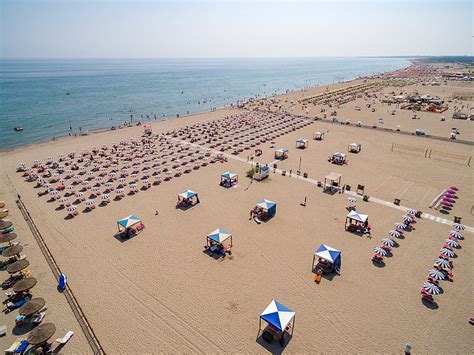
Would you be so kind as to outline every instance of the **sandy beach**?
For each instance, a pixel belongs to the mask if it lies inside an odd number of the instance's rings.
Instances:
[[[31,264],[30,270],[40,283],[32,292],[48,300],[47,320],[56,323],[56,338],[73,329],[75,335],[63,349],[64,353],[91,353],[91,349],[65,297],[56,290],[57,283],[15,201],[19,194],[59,266],[68,277],[69,285],[106,353],[119,353],[297,353],[400,353],[408,341],[418,353],[468,353],[474,346],[469,318],[473,316],[473,204],[473,120],[453,120],[454,106],[472,115],[472,82],[441,79],[441,65],[424,77],[418,76],[402,87],[379,83],[396,83],[393,77],[373,77],[300,91],[248,103],[242,108],[229,108],[150,124],[154,134],[143,139],[144,126],[108,131],[0,152],[1,192]],[[439,281],[441,292],[431,304],[420,300],[420,291],[449,234],[456,215],[466,227],[452,260],[454,279]],[[283,349],[278,342],[266,343],[258,333],[259,315],[274,298],[296,312],[293,336],[287,336]],[[325,276],[316,284],[311,264],[315,249],[324,243],[343,252],[340,275]],[[394,238],[395,245],[382,264],[371,262],[375,249],[407,212],[405,207],[424,213],[401,238]],[[398,104],[383,103],[384,99],[401,95],[438,96],[449,108],[441,113],[405,110]],[[205,253],[206,235],[219,227],[233,233],[232,254],[217,258]],[[353,234],[344,229],[349,197],[355,197],[357,210],[369,216],[370,234]],[[337,96],[328,98],[332,105],[310,102],[309,98],[326,92],[375,83],[345,103],[337,103]],[[117,220],[132,214],[138,216],[146,227],[136,236],[127,240],[117,237]],[[277,203],[276,216],[258,225],[248,213],[263,197]],[[346,193],[325,193],[319,184],[331,172],[339,173]],[[200,203],[185,210],[176,208],[177,194],[188,188],[199,193]],[[0,345],[7,349],[19,335],[12,331],[17,310],[3,317],[8,330]],[[270,166],[270,176],[261,182],[247,178],[245,173],[257,163]],[[238,173],[238,185],[228,188],[219,185],[222,172]],[[439,199],[453,185],[459,190],[450,206],[440,206]],[[338,151],[346,154],[346,165],[331,164],[327,159]],[[397,129],[413,133],[419,128],[444,140],[397,133]],[[51,173],[39,184],[38,166],[49,161]],[[64,162],[64,171],[76,167],[72,173],[58,173],[58,181],[45,186]],[[276,148],[289,149],[288,158],[281,161],[275,159]],[[351,121],[347,126],[316,119],[324,117]],[[358,142],[363,147],[359,153],[348,153],[348,144]],[[297,139],[307,139],[307,149],[295,149]],[[453,126],[460,132],[456,141],[449,139]],[[67,206],[76,206],[76,215],[68,218]],[[66,187],[55,196],[49,192],[60,184]],[[324,140],[313,140],[315,131],[324,133]],[[377,124],[376,129],[357,127],[358,121],[365,125]],[[17,172],[20,162],[32,170]],[[356,195],[357,185],[364,185],[364,194]],[[471,99],[452,98],[460,92]],[[70,161],[59,158],[75,152]],[[103,194],[110,194],[110,202],[104,203]],[[55,198],[66,196],[64,206]],[[115,198],[121,188],[124,192],[122,199]],[[93,198],[94,209],[85,205]],[[75,186],[66,197],[67,186]],[[90,197],[96,184],[97,195]],[[37,178],[26,181],[33,172]]]

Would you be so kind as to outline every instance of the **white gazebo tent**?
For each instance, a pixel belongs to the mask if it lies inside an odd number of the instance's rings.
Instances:
[[[300,149],[304,149],[307,148],[308,144],[308,140],[304,139],[298,139],[296,142],[296,148]]]
[[[314,140],[323,140],[324,138],[324,133],[317,131],[319,132],[314,132],[313,137]]]
[[[362,147],[360,143],[357,143],[355,142],[348,145],[348,151],[352,153],[358,153],[360,152]]]

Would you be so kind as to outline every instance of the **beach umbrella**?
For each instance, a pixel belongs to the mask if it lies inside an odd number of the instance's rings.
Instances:
[[[124,189],[122,188],[118,188],[114,191],[119,194],[120,194],[124,192]]]
[[[79,197],[78,198],[83,196],[85,194],[83,192],[79,191],[75,193],[75,197]]]
[[[81,184],[84,186],[86,186],[90,184],[90,182],[86,180],[87,181],[83,181]]]
[[[457,239],[464,239],[463,235],[459,232],[454,230],[450,230],[452,231],[449,231],[449,235]]]
[[[386,238],[385,238],[381,240],[382,243],[387,246],[392,247],[395,245],[394,241],[390,239]]]
[[[398,238],[402,235],[401,234],[399,231],[394,230],[390,230],[388,233],[390,236]]]
[[[450,269],[452,268],[451,265],[448,260],[442,258],[438,258],[436,259],[435,260],[435,265],[436,265],[442,268],[446,268]]]
[[[408,223],[413,222],[413,218],[407,215],[403,215],[402,218],[405,222],[406,223]]]
[[[76,180],[79,180],[83,177],[81,175],[77,174],[72,177]]]
[[[78,209],[77,208],[76,206],[70,206],[66,208],[67,212],[72,212]]]
[[[130,175],[133,179],[134,178],[138,177],[139,174],[137,173],[133,173]]]
[[[9,243],[18,237],[16,233],[9,233],[0,237],[0,243]]]
[[[94,192],[94,193],[99,191],[100,189],[101,188],[97,186],[93,186],[95,187],[92,187],[92,192]]]
[[[11,227],[14,224],[10,221],[0,221],[0,230],[3,230]]]
[[[396,223],[394,224],[395,228],[404,230],[405,228],[406,230],[407,225],[402,223]]]
[[[453,224],[453,228],[454,228],[458,230],[465,230],[465,226],[461,224],[457,223],[455,223]]]
[[[349,203],[354,204],[357,202],[356,198],[352,197],[348,197],[347,199]]]
[[[8,273],[13,274],[23,270],[27,268],[30,264],[28,260],[24,259],[15,262],[9,265],[8,264],[7,271]]]
[[[54,334],[56,331],[56,326],[52,323],[43,323],[39,325],[33,330],[32,330],[27,339],[30,344],[35,345],[41,344],[45,342],[51,338]]]
[[[124,183],[126,180],[126,178],[122,177],[120,177],[119,180],[119,182]]]
[[[441,254],[447,257],[454,257],[456,255],[452,250],[445,248],[441,248],[440,251]]]
[[[31,289],[37,284],[37,280],[33,277],[27,277],[29,278],[25,278],[17,282],[13,287],[13,291],[16,292],[23,292],[27,291]]]
[[[94,180],[98,181],[102,181],[103,180],[103,176],[98,176],[94,178],[96,179]]]
[[[375,246],[374,251],[377,254],[381,254],[379,255],[385,256],[387,255],[387,251],[380,247],[376,247]]]
[[[63,203],[67,201],[68,201],[68,197],[61,197],[58,201],[62,203]]]
[[[90,199],[86,200],[85,204],[88,206],[92,206],[95,205],[95,201],[93,199]]]
[[[440,271],[435,269],[430,269],[428,273],[429,277],[436,280],[444,280],[446,277],[444,273]]]
[[[142,182],[142,183],[146,184],[150,181],[148,180],[150,179],[146,178],[141,180]]]
[[[440,290],[438,286],[427,281],[423,283],[423,289],[427,291],[430,294],[434,295],[438,295],[440,292]]]
[[[114,172],[109,172],[108,176],[109,175],[111,177],[115,177],[116,175],[116,173]]]
[[[23,249],[23,246],[20,244],[16,244],[18,245],[15,245],[3,250],[2,255],[5,257],[11,257],[20,254]]]
[[[54,189],[50,191],[49,194],[53,196],[54,196],[59,194],[59,191]]]
[[[101,197],[102,200],[106,200],[110,199],[110,196],[107,194],[103,194]]]
[[[459,247],[459,243],[454,240],[450,239],[446,239],[445,242],[448,245],[452,247],[457,248]]]
[[[418,212],[416,210],[412,209],[408,209],[407,212],[409,215],[413,215],[413,216]]]
[[[112,182],[106,182],[104,185],[107,187],[113,187],[114,183]]]

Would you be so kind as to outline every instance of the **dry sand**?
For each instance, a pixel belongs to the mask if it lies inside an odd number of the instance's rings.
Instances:
[[[71,328],[77,333],[63,351],[74,353],[88,352],[87,344],[64,299],[55,289],[55,282],[13,202],[15,192],[20,194],[59,265],[68,275],[70,285],[107,353],[238,352],[263,353],[282,351],[278,344],[269,345],[257,337],[258,316],[274,297],[296,312],[295,332],[285,348],[287,352],[372,353],[402,352],[405,342],[412,342],[417,353],[468,353],[474,346],[472,327],[466,320],[472,316],[473,246],[472,233],[466,232],[454,262],[454,282],[441,281],[443,294],[435,297],[438,307],[432,310],[420,301],[420,289],[451,227],[428,219],[421,219],[385,260],[385,268],[372,265],[373,249],[401,217],[402,211],[372,202],[358,202],[358,210],[368,214],[373,229],[371,239],[344,232],[347,194],[327,195],[312,183],[275,174],[262,182],[251,182],[244,176],[249,164],[231,159],[224,163],[216,163],[119,201],[66,221],[64,212],[55,211],[54,205],[38,198],[32,183],[26,183],[15,170],[19,162],[26,162],[139,136],[143,128],[136,127],[22,148],[0,154],[3,171],[0,179],[22,241],[28,241],[27,253],[41,286],[33,292],[46,298],[51,312],[48,319],[58,325],[58,335]],[[275,139],[275,146],[291,149],[289,159],[278,163],[278,168],[296,171],[302,157],[302,170],[315,180],[322,180],[330,171],[341,172],[344,185],[364,184],[368,195],[392,202],[399,197],[404,205],[451,220],[454,215],[463,216],[463,223],[473,227],[472,204],[472,168],[456,162],[425,158],[419,154],[391,151],[392,143],[426,149],[430,147],[460,155],[473,155],[472,146],[319,122]],[[311,268],[313,252],[322,242],[342,251],[342,275],[315,285]],[[234,238],[233,255],[217,260],[202,253],[206,235],[218,227],[232,231]],[[139,236],[124,242],[115,239],[116,220],[132,213],[138,215],[147,226]],[[459,198],[449,216],[427,208],[432,199],[451,184],[460,187]],[[262,197],[277,202],[277,215],[267,223],[258,224],[248,219],[249,209]],[[159,132],[221,117],[233,111],[218,111],[153,124],[154,131]],[[176,194],[185,188],[199,192],[201,203],[185,212],[175,209]],[[340,167],[327,162],[327,156],[337,151],[345,152],[352,141],[363,143],[361,154],[348,154],[348,165]],[[226,189],[218,185],[220,173],[229,170],[238,174],[241,180],[236,188]],[[274,160],[270,142],[265,142],[259,162],[268,164]],[[14,339],[10,329],[13,319],[7,317],[8,336],[0,341],[6,348]],[[307,150],[294,150],[295,139],[310,138]],[[326,131],[326,139],[319,142],[311,140],[312,132]],[[462,135],[472,136],[472,122],[463,122]],[[426,120],[426,129],[445,134],[445,130]],[[408,126],[410,121],[397,113],[395,117]],[[299,206],[305,196],[309,200],[306,207]],[[245,160],[249,152],[245,151],[239,155]]]

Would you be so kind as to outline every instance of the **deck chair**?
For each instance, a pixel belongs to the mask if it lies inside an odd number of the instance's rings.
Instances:
[[[57,338],[56,341],[57,343],[62,344],[66,344],[73,335],[75,333],[71,330],[67,332],[63,338]]]
[[[20,344],[24,339],[20,338],[19,338],[14,341],[14,342],[8,349],[4,350],[5,354],[14,354],[15,350],[17,349]]]

